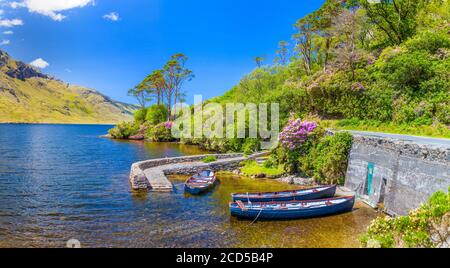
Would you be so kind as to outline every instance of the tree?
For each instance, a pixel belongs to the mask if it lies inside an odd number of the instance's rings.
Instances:
[[[317,42],[322,48],[322,53],[323,57],[322,62],[325,69],[326,69],[330,58],[330,51],[333,43],[334,37],[333,30],[332,32],[333,20],[344,10],[344,6],[342,4],[342,0],[327,0],[315,13],[314,17],[316,18],[314,22],[316,26],[317,34],[318,35]]]
[[[163,71],[161,70],[155,70],[149,75],[145,78],[144,83],[147,83],[153,90],[156,95],[157,100],[157,104],[160,105],[162,101],[163,95],[164,90],[166,85],[166,82],[164,78]]]
[[[299,52],[302,58],[304,67],[307,73],[311,75],[313,60],[313,53],[314,47],[313,40],[314,34],[316,30],[314,23],[314,16],[309,15],[305,17],[297,21],[297,22],[294,26],[297,31],[297,33],[293,35],[293,38],[296,42],[296,48]]]
[[[169,114],[169,118],[172,114],[172,103],[176,104],[177,100],[182,94],[181,90],[182,86],[186,81],[190,81],[194,76],[192,71],[184,67],[188,59],[183,53],[179,53],[172,56],[170,60],[164,65],[163,70],[163,74],[165,82],[165,87],[164,91],[166,98],[167,102],[167,106]]]
[[[359,1],[366,11],[369,19],[375,26],[389,38],[386,41],[392,45],[398,45],[405,41],[410,37],[415,34],[417,25],[416,15],[427,0],[380,0],[376,3],[366,0]]]
[[[333,31],[338,38],[340,39],[334,51],[336,57],[335,62],[338,68],[351,71],[352,77],[351,76],[352,82],[355,78],[355,73],[356,65],[360,59],[361,53],[359,49],[357,49],[356,44],[358,37],[361,33],[360,29],[361,21],[361,17],[358,8],[352,8],[346,9],[333,21]]]
[[[151,95],[153,92],[149,86],[146,83],[142,82],[140,84],[128,90],[128,95],[135,97],[138,101],[138,102],[142,109],[145,109],[146,105],[147,102],[151,101]]]
[[[278,45],[278,49],[276,53],[277,55],[277,59],[276,57],[275,62],[282,65],[286,65],[289,60],[289,48],[288,50],[289,43],[285,41],[280,41]]]
[[[266,59],[262,56],[258,56],[254,58],[254,60],[258,68],[261,68],[262,64],[265,60]]]

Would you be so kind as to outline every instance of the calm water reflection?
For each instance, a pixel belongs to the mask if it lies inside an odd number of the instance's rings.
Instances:
[[[131,191],[127,179],[130,166],[133,162],[151,158],[204,153],[196,147],[166,143],[152,143],[117,141],[97,137],[107,132],[108,126],[54,125],[0,125],[0,247],[62,247],[69,238],[79,239],[83,246],[92,247],[268,247],[276,246],[294,247],[337,247],[358,246],[356,234],[362,232],[375,214],[372,210],[363,207],[351,213],[319,219],[283,222],[258,222],[254,224],[230,218],[227,206],[232,191],[276,190],[285,189],[286,185],[270,181],[257,181],[226,175],[219,176],[221,183],[213,193],[199,197],[186,196],[183,192],[183,177],[173,177],[177,191],[173,193],[144,193]]]

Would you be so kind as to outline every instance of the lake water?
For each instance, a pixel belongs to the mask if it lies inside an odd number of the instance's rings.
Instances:
[[[293,221],[251,223],[231,218],[227,208],[231,193],[237,191],[279,190],[293,187],[270,180],[253,180],[230,175],[218,175],[220,183],[212,193],[197,198],[183,194],[183,177],[173,177],[176,189],[175,193],[158,193],[132,192],[127,178],[132,162],[153,158],[198,154],[204,153],[196,147],[169,143],[156,143],[117,141],[97,137],[106,133],[109,126],[65,125],[0,125],[0,247],[64,247],[67,240],[74,238],[80,241],[83,247],[358,247],[358,234],[364,231],[370,220],[377,216],[373,210],[359,204],[353,212],[324,218]]]

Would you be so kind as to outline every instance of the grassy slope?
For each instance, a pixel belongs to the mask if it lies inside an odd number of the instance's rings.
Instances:
[[[256,175],[264,173],[267,176],[280,176],[285,173],[284,169],[281,165],[277,167],[271,168],[267,168],[262,165],[256,163],[256,161],[247,161],[243,167],[241,169],[242,174],[249,176]]]
[[[29,78],[25,80],[9,77],[3,70],[0,73],[0,123],[10,122],[19,123],[86,123],[90,124],[99,123],[103,124],[110,123],[116,123],[123,120],[130,120],[133,107],[112,101],[106,97],[95,91],[80,87],[74,86],[70,86],[60,81],[42,78]],[[10,60],[8,64],[14,67],[14,61]]]

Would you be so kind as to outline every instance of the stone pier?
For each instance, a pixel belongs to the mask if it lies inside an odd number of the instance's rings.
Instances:
[[[242,154],[214,154],[191,156],[178,157],[154,159],[135,163],[132,165],[129,180],[130,178],[131,187],[136,190],[143,189],[162,192],[169,192],[173,190],[173,184],[167,179],[166,175],[185,174],[192,175],[203,170],[208,169],[216,171],[231,171],[237,169],[242,161],[249,159],[254,159],[268,153],[264,152],[251,155],[247,157]],[[201,161],[202,159],[207,156],[215,156],[218,160],[207,164]]]

